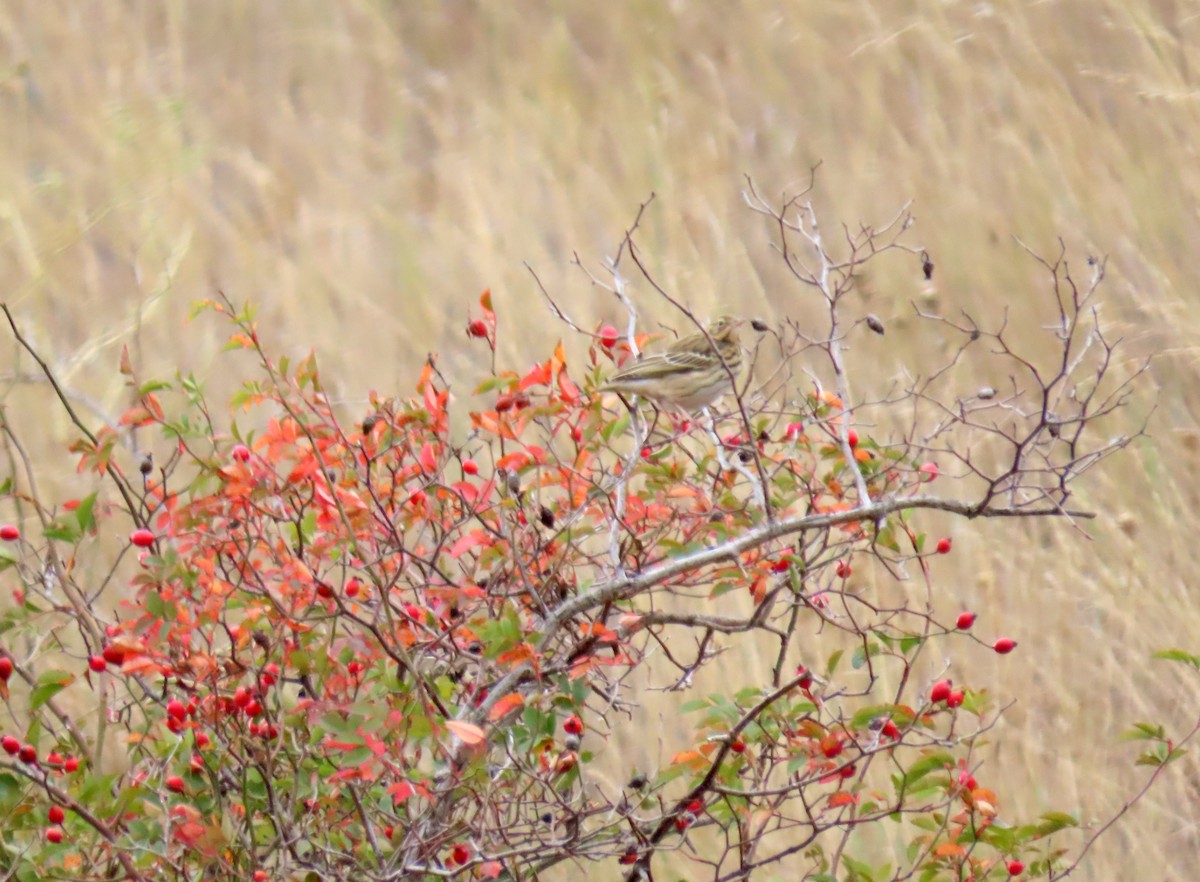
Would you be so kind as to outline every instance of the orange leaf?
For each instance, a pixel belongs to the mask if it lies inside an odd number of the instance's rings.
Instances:
[[[510,693],[496,702],[489,712],[488,717],[490,721],[495,722],[500,720],[513,710],[524,705],[524,699],[522,695],[518,693]]]
[[[520,451],[516,451],[498,459],[496,463],[496,468],[504,468],[510,471],[519,471],[529,464],[530,458],[525,452]]]
[[[942,843],[934,849],[934,854],[939,857],[960,857],[965,855],[965,851],[962,846],[955,843]]]
[[[484,742],[486,738],[486,733],[477,725],[463,721],[455,720],[451,720],[446,723],[447,728],[462,741],[468,745],[475,745]]]
[[[828,800],[829,807],[838,807],[846,805],[852,805],[857,804],[858,800],[856,796],[845,791],[838,791],[831,795]]]
[[[693,750],[679,752],[671,758],[671,765],[687,765],[696,766],[707,763],[704,757],[700,752]]]
[[[479,872],[484,878],[493,879],[497,878],[500,874],[502,870],[502,864],[497,861],[488,861],[480,865]]]
[[[534,366],[520,381],[518,388],[523,391],[534,385],[549,385],[552,377],[551,367],[549,363]]]

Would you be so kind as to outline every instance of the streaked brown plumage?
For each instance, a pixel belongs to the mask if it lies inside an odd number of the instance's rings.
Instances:
[[[692,412],[711,405],[732,389],[731,375],[737,379],[742,365],[742,351],[736,331],[742,321],[732,316],[720,316],[707,325],[707,335],[697,332],[677,340],[662,351],[646,355],[641,360],[619,369],[597,390],[639,395]]]

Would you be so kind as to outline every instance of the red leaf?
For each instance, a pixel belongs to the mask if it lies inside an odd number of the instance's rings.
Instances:
[[[473,531],[457,540],[451,547],[449,553],[451,557],[456,559],[471,549],[478,546],[490,544],[491,540],[489,534],[480,529]]]
[[[419,455],[419,461],[424,471],[431,474],[435,472],[437,467],[437,455],[432,443],[427,442],[422,448]]]
[[[393,807],[405,801],[416,792],[412,786],[408,781],[404,781],[391,785],[387,788],[387,792],[393,797]]]
[[[544,363],[533,367],[522,379],[519,384],[519,389],[523,391],[534,385],[549,385],[552,378],[551,367],[549,363]]]
[[[490,721],[495,722],[501,719],[513,710],[524,705],[524,699],[522,695],[518,693],[511,693],[498,700],[490,710],[488,716]]]

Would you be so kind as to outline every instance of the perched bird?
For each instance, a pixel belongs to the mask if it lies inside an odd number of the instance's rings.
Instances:
[[[742,320],[729,316],[720,316],[706,326],[707,334],[698,332],[679,339],[660,352],[653,353],[616,371],[598,390],[640,395],[691,412],[707,407],[731,391],[742,365],[742,351],[736,332]]]

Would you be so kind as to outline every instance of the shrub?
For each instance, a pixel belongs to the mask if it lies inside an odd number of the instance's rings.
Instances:
[[[710,420],[591,394],[606,375],[648,343],[648,335],[598,326],[581,366],[570,365],[562,343],[526,373],[493,369],[466,399],[484,403],[466,414],[432,359],[409,397],[378,401],[349,425],[326,395],[314,357],[293,364],[270,355],[250,310],[221,297],[199,307],[231,324],[230,347],[254,353],[259,369],[234,398],[226,431],[196,377],[146,381],[121,358],[135,402],[114,427],[89,428],[57,381],[58,399],[80,433],[71,449],[96,491],[66,503],[38,497],[13,473],[5,488],[25,513],[1,559],[18,583],[0,626],[10,670],[0,683],[11,712],[0,779],[5,869],[15,878],[535,878],[558,865],[606,862],[630,875],[646,874],[657,856],[682,850],[708,865],[715,879],[747,879],[789,860],[812,879],[991,879],[1068,872],[1091,840],[1067,854],[1045,838],[1079,821],[1061,812],[1025,824],[1001,823],[1007,781],[979,773],[979,752],[1004,703],[971,684],[968,670],[922,683],[917,665],[945,641],[973,641],[1005,653],[1017,645],[938,594],[935,555],[960,553],[921,528],[928,512],[974,518],[1090,518],[1072,503],[1073,484],[1132,438],[1100,438],[1094,426],[1125,403],[1138,372],[1120,377],[1094,307],[1104,263],[1081,285],[1063,260],[1042,261],[1055,313],[1051,354],[983,320],[916,313],[953,342],[946,365],[876,404],[851,399],[845,341],[888,331],[873,315],[856,319],[855,280],[869,263],[895,256],[930,275],[929,255],[904,243],[911,216],[826,243],[802,194],[773,208],[751,189],[748,200],[773,223],[781,258],[799,286],[818,299],[829,322],[822,330],[756,320],[746,342],[760,368]],[[645,698],[624,684],[651,660],[681,689],[718,658],[717,644],[748,639],[773,648],[769,671],[727,673],[728,689],[683,704],[692,735],[656,775],[627,767],[623,786],[594,773],[596,748],[636,722]],[[957,363],[984,349],[1012,385],[963,395],[953,388]],[[860,843],[862,831],[903,819],[910,844],[894,867]],[[504,332],[487,293],[467,326],[470,344],[495,349]],[[646,274],[630,233],[600,283],[632,307],[621,261]],[[851,580],[867,570],[923,587],[887,596]],[[796,364],[821,359],[830,385],[802,388]],[[1147,725],[1160,770],[1179,747]],[[128,586],[110,613],[97,600],[109,580]],[[25,470],[17,425],[7,424],[8,449]],[[551,299],[555,314],[586,339],[586,326]],[[131,458],[132,439],[163,458]],[[694,315],[681,308],[680,325],[694,332]],[[102,552],[112,562],[71,567]],[[6,309],[16,339],[35,353]]]

